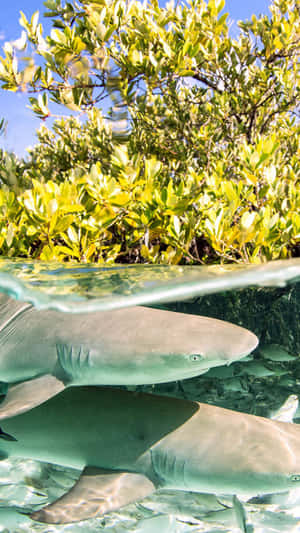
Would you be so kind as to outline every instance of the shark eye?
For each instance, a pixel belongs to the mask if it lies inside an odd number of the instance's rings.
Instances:
[[[202,360],[203,358],[201,354],[194,354],[190,355],[190,360],[193,362],[197,362]]]
[[[294,474],[290,476],[291,481],[298,482],[300,481],[300,474]]]

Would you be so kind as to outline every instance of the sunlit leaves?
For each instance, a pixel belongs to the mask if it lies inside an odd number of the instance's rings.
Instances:
[[[298,253],[300,240],[299,139],[298,103],[299,98],[299,11],[294,0],[275,0],[270,9],[270,14],[239,23],[241,33],[234,39],[229,31],[223,0],[199,0],[160,7],[157,1],[144,3],[134,0],[88,0],[76,1],[46,0],[47,15],[54,24],[49,36],[44,36],[37,12],[27,19],[21,12],[22,33],[19,39],[5,44],[0,62],[0,78],[3,89],[29,91],[31,109],[44,122],[51,113],[51,102],[61,104],[81,116],[55,120],[52,132],[44,125],[38,133],[39,144],[29,150],[28,162],[18,160],[10,154],[0,154],[0,182],[15,191],[12,197],[5,187],[1,192],[0,253],[26,255],[46,259],[163,262],[263,261]],[[109,99],[111,105],[103,117],[99,107]]]
[[[76,176],[69,172],[69,179],[57,184],[51,181],[43,184],[33,179],[33,188],[22,193],[18,197],[5,194],[2,198],[2,253],[21,254],[27,249],[29,255],[45,259],[114,260],[130,257],[131,250],[136,249],[141,261],[167,263],[196,260],[191,252],[193,239],[197,236],[204,238],[220,260],[235,261],[256,261],[288,256],[292,247],[299,243],[300,227],[299,183],[293,177],[291,168],[285,169],[279,180],[276,172],[275,161],[279,164],[280,153],[274,151],[271,162],[266,160],[255,169],[256,181],[254,185],[242,171],[248,164],[248,152],[241,153],[239,179],[226,180],[227,162],[218,163],[208,177],[192,172],[177,184],[163,176],[163,167],[160,162],[153,158],[144,162],[142,158],[131,159],[123,145],[112,154],[112,174],[104,173],[100,163],[93,165],[89,171]],[[271,144],[258,142],[257,147],[271,150]]]
[[[48,98],[46,93],[42,94],[38,94],[38,98],[30,97],[29,100],[31,105],[31,109],[35,112],[35,114],[41,118],[45,118],[50,115],[49,114],[48,103]]]

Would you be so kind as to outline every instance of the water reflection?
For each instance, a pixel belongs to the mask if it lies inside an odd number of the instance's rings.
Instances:
[[[115,309],[132,305],[143,305],[169,301],[178,301],[199,296],[253,286],[262,286],[285,287],[289,282],[300,280],[300,260],[276,261],[267,264],[251,265],[176,266],[156,265],[101,266],[91,265],[45,263],[37,261],[22,262],[22,260],[0,260],[0,289],[14,298],[30,302],[40,309],[50,308],[73,313],[110,309]]]

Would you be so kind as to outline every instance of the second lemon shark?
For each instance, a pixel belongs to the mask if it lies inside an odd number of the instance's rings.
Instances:
[[[82,470],[82,474],[72,489],[61,498],[31,515],[34,520],[49,523],[68,523],[101,516],[106,513],[142,499],[160,488],[220,494],[253,495],[287,491],[300,486],[300,425],[250,415],[196,402],[102,387],[71,387],[43,404],[27,412],[8,419],[5,412],[1,414],[0,457],[18,457],[35,459]]]

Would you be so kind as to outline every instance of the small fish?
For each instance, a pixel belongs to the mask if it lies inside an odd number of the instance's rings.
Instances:
[[[298,408],[299,402],[297,395],[291,394],[277,412],[275,412],[271,417],[272,420],[275,420],[283,422],[292,422],[295,417]]]
[[[260,345],[259,352],[265,359],[267,359],[276,362],[282,362],[295,361],[296,357],[287,352],[283,347],[277,344],[269,344],[261,346]]]
[[[175,517],[160,514],[160,515],[155,516],[141,520],[138,524],[132,531],[135,533],[174,533],[178,532],[176,521]]]
[[[259,362],[255,361],[251,361],[244,364],[241,370],[242,375],[243,374],[247,374],[257,377],[255,378],[260,378],[274,375],[275,371],[268,368]]]
[[[0,407],[0,420],[3,409],[12,416],[45,401],[70,385],[128,385],[151,384],[189,378],[203,373],[212,367],[227,364],[244,357],[257,346],[258,340],[254,334],[247,330],[227,322],[205,317],[143,307],[133,307],[110,311],[70,314],[57,311],[39,311],[27,303],[15,301],[4,295],[0,295],[0,381],[19,384],[9,388],[6,398]]]

